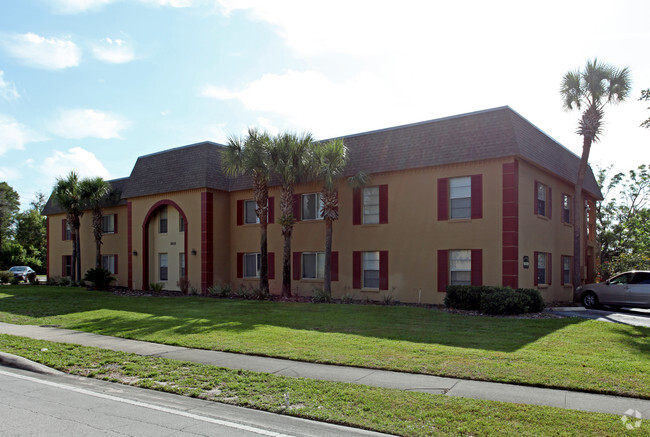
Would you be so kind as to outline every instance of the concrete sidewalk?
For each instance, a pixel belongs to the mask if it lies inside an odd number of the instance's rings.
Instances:
[[[525,386],[469,380],[351,367],[310,363],[280,359],[187,348],[112,337],[60,328],[25,325],[14,325],[0,322],[0,333],[64,343],[70,343],[138,354],[213,365],[233,369],[241,369],[285,376],[361,384],[371,386],[463,397],[525,404],[544,405],[577,410],[622,415],[630,409],[639,411],[645,419],[650,419],[650,400]]]

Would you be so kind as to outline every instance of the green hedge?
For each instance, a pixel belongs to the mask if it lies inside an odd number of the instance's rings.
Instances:
[[[447,307],[464,310],[470,310],[479,311],[485,314],[517,314],[542,311],[545,307],[543,299],[538,291],[533,289],[518,289],[514,290],[509,287],[479,286],[465,286],[451,285],[446,288],[447,293],[444,302]]]

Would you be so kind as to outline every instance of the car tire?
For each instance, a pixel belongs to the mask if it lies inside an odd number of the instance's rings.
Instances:
[[[582,299],[582,303],[585,308],[589,309],[593,309],[598,307],[599,303],[598,298],[595,293],[591,292],[587,292],[583,294]]]

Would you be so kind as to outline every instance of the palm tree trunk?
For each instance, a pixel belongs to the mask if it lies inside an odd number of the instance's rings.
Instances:
[[[295,220],[293,216],[293,186],[287,186],[282,188],[281,197],[281,206],[282,216],[280,220],[282,227],[282,234],[284,238],[283,259],[282,292],[281,293],[282,297],[291,297],[291,240],[293,227]]]
[[[574,234],[573,263],[573,284],[574,290],[582,284],[582,271],[581,267],[582,251],[582,231],[584,207],[584,203],[582,199],[582,193],[587,166],[592,140],[589,136],[584,136],[583,143],[583,150],[579,166],[573,201],[573,213],[574,217],[573,230]]]
[[[71,266],[71,275],[70,277],[71,281],[75,281],[76,275],[76,264],[78,255],[77,252],[77,234],[75,229],[71,226],[72,253]]]
[[[333,223],[331,218],[327,217],[325,219],[325,247],[324,286],[324,290],[327,296],[331,297],[331,266],[332,232]]]
[[[268,269],[268,262],[267,258],[268,254],[267,235],[267,218],[265,215],[264,219],[260,218],[260,251],[261,255],[260,278],[260,287],[264,295],[269,295]]]
[[[80,239],[79,228],[77,228],[76,236],[77,256],[77,261],[76,282],[80,282],[81,280],[81,258]]]
[[[268,189],[266,179],[255,174],[253,178],[254,188],[254,195],[256,203],[256,213],[260,222],[260,253],[261,257],[260,274],[260,288],[265,295],[269,295],[268,270],[268,247],[267,240],[268,218]]]
[[[102,267],[101,245],[102,243],[102,217],[101,210],[93,212],[93,229],[96,247],[96,263],[95,267],[98,269]]]

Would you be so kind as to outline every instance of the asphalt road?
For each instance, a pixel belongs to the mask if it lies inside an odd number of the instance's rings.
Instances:
[[[577,306],[574,312],[567,308],[560,311],[549,311],[555,314],[559,315],[592,319],[602,321],[625,324],[635,326],[650,327],[650,309],[640,309],[626,308],[614,311],[604,307],[599,309],[589,310]]]
[[[227,436],[239,437],[260,436],[282,437],[291,436],[377,436],[382,434],[279,415],[170,394],[101,381],[66,375],[44,375],[0,366],[0,435],[9,436]]]

